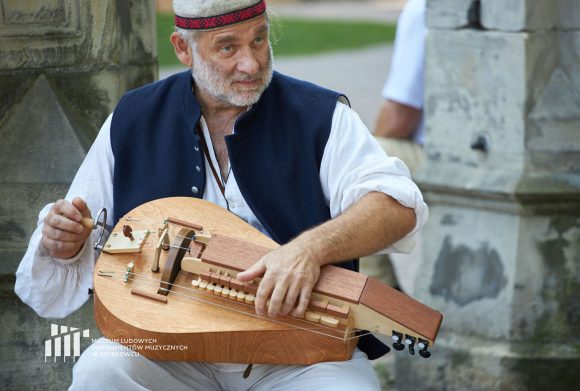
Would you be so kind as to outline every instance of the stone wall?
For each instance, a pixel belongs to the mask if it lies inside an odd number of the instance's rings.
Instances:
[[[576,389],[580,381],[580,307],[580,109],[580,0],[428,0],[428,23],[426,85],[427,163],[417,177],[430,205],[431,219],[424,233],[423,259],[416,282],[416,296],[445,314],[440,336],[432,351],[434,356],[428,361],[403,356],[397,363],[397,388],[404,390],[569,390]]]
[[[44,363],[44,340],[50,337],[50,323],[91,329],[91,336],[97,336],[92,317],[92,306],[88,305],[71,317],[63,320],[47,320],[39,318],[13,294],[14,274],[37,222],[37,216],[42,206],[64,196],[75,173],[98,130],[124,92],[154,80],[157,76],[154,1],[150,0],[117,1],[61,0],[0,0],[0,141],[0,258],[0,388],[7,390],[40,389],[63,389],[70,383],[70,362]]]

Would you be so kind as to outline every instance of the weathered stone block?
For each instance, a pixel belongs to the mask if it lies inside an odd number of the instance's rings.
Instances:
[[[559,15],[558,28],[564,30],[580,30],[580,3],[576,0],[559,0]]]
[[[427,0],[426,6],[427,18],[427,26],[431,29],[457,29],[462,28],[468,25],[468,11],[472,3],[472,0]]]
[[[481,23],[484,28],[493,30],[510,31],[524,31],[545,30],[554,28],[558,24],[559,1],[555,0],[481,0]]]
[[[495,212],[490,216],[489,211],[475,211],[455,205],[451,207],[441,206],[433,208],[429,222],[424,232],[425,237],[429,237],[430,241],[424,244],[423,266],[415,282],[415,296],[424,301],[444,314],[443,330],[451,330],[475,337],[498,339],[506,339],[510,334],[511,301],[514,282],[514,269],[509,262],[517,256],[516,249],[512,242],[514,234],[518,232],[518,217]],[[490,313],[494,314],[494,322],[482,329],[481,324],[487,322]]]
[[[538,94],[557,65],[558,53],[548,49],[558,44],[558,34],[549,32],[536,34],[489,32],[477,30],[456,31],[430,31],[427,40],[427,60],[425,106],[427,117],[427,153],[430,164],[425,164],[426,174],[420,176],[428,183],[442,183],[467,189],[485,189],[493,192],[508,193],[516,188],[525,167],[526,155],[527,110],[532,97]],[[487,140],[488,148],[486,153],[472,149],[471,144],[480,136]],[[447,174],[447,166],[455,173],[451,178]]]
[[[539,75],[541,77],[538,90],[531,94],[526,135],[526,142],[528,153],[527,168],[555,172],[573,172],[580,173],[580,57],[580,32],[563,32],[559,34],[557,43],[559,63],[550,73]],[[538,78],[537,74],[532,73],[534,78]]]
[[[35,389],[65,389],[70,382],[72,363],[44,363],[42,359],[50,321],[41,319],[13,295],[14,274],[37,222],[38,213],[45,204],[63,197],[94,136],[123,93],[157,79],[154,4],[152,0],[119,1],[57,0],[27,1],[7,0],[0,2],[0,138],[0,274],[0,325],[2,354],[0,365],[0,389],[12,390]],[[86,328],[86,321],[92,323],[92,306],[74,314],[64,324]],[[84,321],[75,321],[80,315]]]
[[[452,391],[547,391],[551,390],[566,391],[575,391],[580,381],[580,373],[577,369],[580,365],[580,359],[570,351],[574,350],[561,345],[553,345],[546,351],[534,344],[523,344],[500,342],[454,336],[445,336],[434,346],[432,357],[427,360],[405,354],[397,354],[395,362],[395,390]],[[481,325],[484,327],[493,321],[491,313],[489,320]]]

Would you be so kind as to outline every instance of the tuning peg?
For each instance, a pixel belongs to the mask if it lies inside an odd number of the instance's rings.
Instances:
[[[128,238],[132,241],[134,240],[134,238],[132,234],[132,228],[128,225],[123,225],[123,229],[122,229],[124,236]]]
[[[415,354],[414,346],[416,341],[415,337],[409,336],[410,335],[405,335],[405,343],[408,345],[410,354],[413,355]]]
[[[404,346],[401,342],[401,341],[403,337],[402,333],[397,332],[393,330],[392,335],[393,344],[393,348],[398,351],[400,351],[404,350]]]
[[[421,339],[419,339],[419,341],[417,345],[421,350],[419,351],[419,355],[424,358],[429,358],[431,355],[431,353],[427,350],[429,346],[429,342],[425,340]]]

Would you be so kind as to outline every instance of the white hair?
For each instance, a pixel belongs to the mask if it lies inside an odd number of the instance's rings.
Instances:
[[[187,42],[188,46],[192,48],[192,50],[196,52],[197,50],[197,40],[201,31],[198,30],[194,30],[184,29],[176,27],[175,31],[179,33],[183,39]]]

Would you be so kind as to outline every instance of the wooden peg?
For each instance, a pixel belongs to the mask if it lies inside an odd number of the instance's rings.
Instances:
[[[215,288],[215,284],[211,283],[209,283],[206,289],[207,289],[207,291],[211,293],[213,292]]]
[[[220,296],[222,295],[223,287],[219,285],[215,285],[217,286],[214,289],[214,294]]]
[[[145,298],[164,303],[167,303],[167,297],[142,291],[138,289],[134,288],[131,290],[131,294]]]
[[[203,280],[202,280],[199,285],[199,288],[203,290],[207,289],[208,283],[207,281]]]
[[[230,291],[229,298],[233,300],[236,300],[237,298],[238,291],[234,289],[231,289]]]
[[[90,217],[83,217],[81,221],[81,224],[85,227],[92,230],[93,228],[94,230],[94,220]]]
[[[200,286],[200,284],[201,280],[199,279],[193,279],[192,282],[192,287],[195,288],[199,288]]]
[[[226,287],[222,291],[222,297],[227,297],[225,298],[229,297],[230,293],[230,289]]]
[[[184,227],[193,229],[197,231],[202,231],[203,227],[199,225],[194,223],[190,223],[185,221],[170,217],[166,218],[166,222]]]

